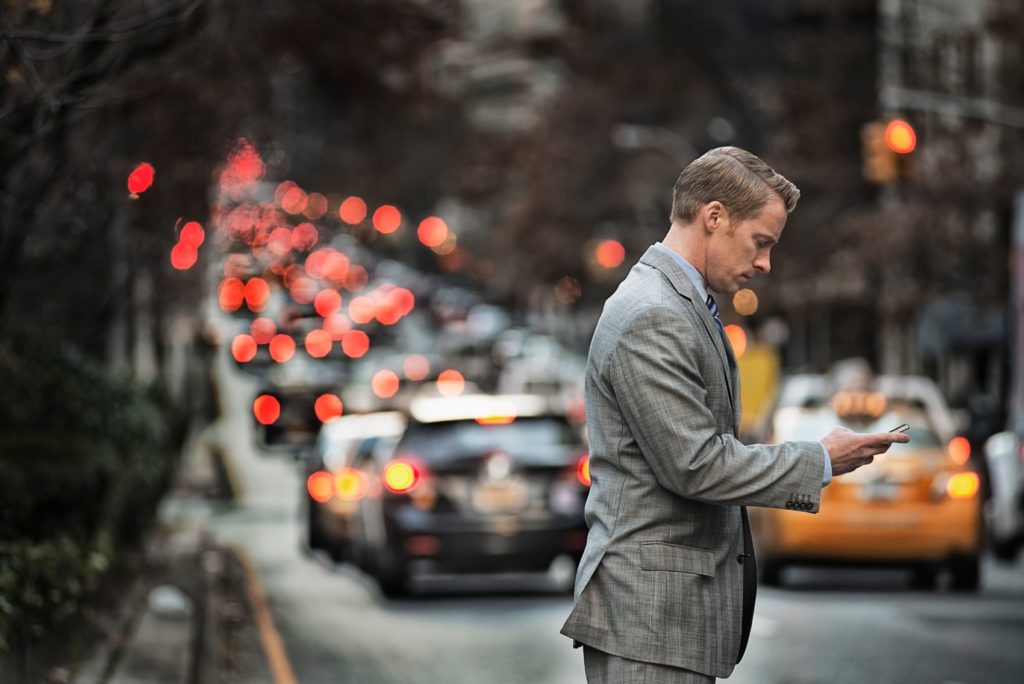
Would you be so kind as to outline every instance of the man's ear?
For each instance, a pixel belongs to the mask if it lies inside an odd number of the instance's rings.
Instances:
[[[715,200],[706,204],[701,207],[701,213],[704,219],[706,232],[714,232],[725,217],[726,213],[724,206],[719,201]]]

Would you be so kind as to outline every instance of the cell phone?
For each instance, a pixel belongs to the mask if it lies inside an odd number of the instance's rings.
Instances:
[[[893,432],[904,433],[908,431],[910,426],[907,424],[902,424],[891,430],[888,432]]]

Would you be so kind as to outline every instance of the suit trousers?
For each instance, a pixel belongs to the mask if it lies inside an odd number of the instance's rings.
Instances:
[[[609,654],[594,648],[583,645],[585,670],[588,684],[714,684],[715,678],[689,670],[653,663],[632,660]]]

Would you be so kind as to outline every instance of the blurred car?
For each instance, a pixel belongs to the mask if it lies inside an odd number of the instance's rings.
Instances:
[[[984,454],[990,478],[991,495],[989,500],[987,513],[988,531],[994,555],[1003,560],[1013,561],[1024,542],[1024,440],[1018,432],[1006,431],[991,436],[985,443]]]
[[[355,554],[388,596],[405,594],[414,565],[434,571],[474,573],[547,570],[557,560],[567,556],[577,563],[587,540],[583,511],[589,484],[588,457],[579,431],[560,413],[552,412],[543,398],[530,395],[465,395],[457,397],[429,397],[416,399],[410,406],[410,422],[396,446],[368,452],[356,466],[366,475],[367,493],[360,500],[360,537]]]
[[[323,426],[314,446],[307,454],[304,499],[304,507],[306,530],[304,545],[309,550],[325,549],[335,561],[352,560],[352,542],[355,532],[358,501],[366,493],[367,483],[364,474],[353,466],[362,449],[372,448],[379,440],[399,437],[406,426],[406,415],[400,412],[390,411],[377,413],[343,416]]]
[[[834,477],[830,485],[822,490],[820,511],[816,515],[776,509],[750,509],[758,553],[758,565],[764,584],[779,585],[781,570],[788,564],[814,564],[896,565],[912,567],[915,587],[935,587],[942,568],[950,570],[954,590],[973,590],[978,588],[983,537],[979,476],[969,465],[965,438],[955,437],[947,443],[936,429],[927,410],[917,401],[875,393],[837,393],[827,405],[781,407],[774,416],[770,441],[817,441],[839,424],[860,432],[886,432],[904,423],[909,424],[909,444],[896,444],[868,465],[846,475]]]

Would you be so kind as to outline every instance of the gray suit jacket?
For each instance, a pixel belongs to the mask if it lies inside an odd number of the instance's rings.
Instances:
[[[576,578],[575,605],[561,632],[584,644],[618,656],[684,668],[715,677],[728,677],[737,661],[741,630],[743,566],[736,559],[743,551],[740,505],[818,510],[825,453],[816,441],[746,446],[735,437],[740,415],[739,380],[713,318],[684,272],[672,258],[652,246],[606,303],[590,347],[585,390],[592,484],[585,510],[590,533]]]

